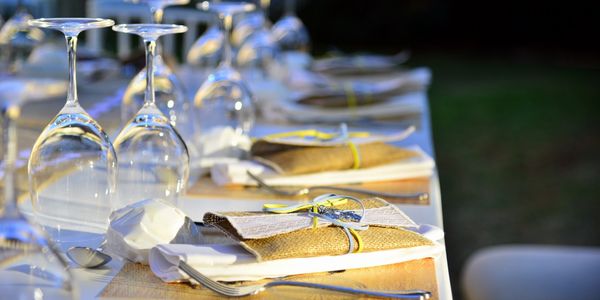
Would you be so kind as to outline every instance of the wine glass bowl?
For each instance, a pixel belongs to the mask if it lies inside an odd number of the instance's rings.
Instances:
[[[271,30],[280,47],[284,51],[303,51],[305,52],[309,50],[310,39],[307,31],[301,20],[296,16],[292,14],[288,14],[283,17],[274,24]]]
[[[141,200],[153,198],[161,198],[175,205],[180,194],[184,192],[189,175],[190,155],[186,144],[176,129],[156,104],[154,73],[154,61],[156,53],[156,42],[159,37],[166,34],[184,33],[188,28],[180,25],[160,24],[122,24],[112,27],[117,32],[139,35],[144,41],[146,49],[146,79],[144,99],[144,104],[134,117],[126,124],[115,140],[114,144],[120,162],[118,172],[119,188],[117,203],[118,208]]]
[[[112,209],[112,198],[115,190],[117,158],[113,147],[107,135],[100,126],[79,104],[77,93],[76,72],[76,55],[77,35],[82,31],[110,26],[114,24],[113,20],[92,18],[47,18],[28,21],[31,26],[60,30],[66,37],[69,60],[69,83],[66,104],[40,135],[33,146],[28,163],[29,187],[33,210],[36,220],[50,237],[63,251],[73,245],[98,247],[104,239],[104,235],[108,226],[108,218]]]
[[[223,33],[218,26],[213,25],[208,28],[194,43],[190,48],[186,57],[186,61],[189,65],[200,68],[216,68],[223,54],[223,41],[224,37]]]
[[[28,221],[19,211],[17,207],[18,192],[16,187],[18,178],[16,170],[17,148],[17,132],[16,123],[20,113],[20,103],[25,99],[37,98],[40,94],[39,89],[45,86],[20,80],[11,79],[0,82],[0,120],[2,120],[1,141],[4,168],[2,173],[3,183],[3,200],[0,205],[0,294],[3,299],[35,299],[42,295],[47,298],[58,299],[76,299],[76,293],[71,283],[71,278],[65,263],[49,244],[42,231],[36,226]]]
[[[239,73],[231,68],[222,67],[216,70],[209,77],[202,85],[195,96],[194,101],[194,105],[199,109],[197,114],[201,133],[206,133],[212,128],[230,128],[240,135],[248,134],[254,123],[255,117],[253,106],[253,101],[249,90],[243,82]]]
[[[14,16],[11,17],[0,29],[0,46],[2,61],[7,64],[7,66],[10,72],[15,73],[19,71],[22,64],[27,58],[33,50],[35,46],[42,42],[45,36],[44,32],[40,28],[32,27],[27,23],[34,18],[23,8],[18,8]]]
[[[279,53],[279,47],[277,42],[270,31],[265,28],[260,28],[249,36],[243,43],[239,49],[236,56],[236,65],[241,68],[257,68],[263,71],[266,71],[268,64],[276,60]]]
[[[262,11],[258,11],[246,14],[245,14],[241,20],[237,21],[233,29],[231,36],[231,42],[234,47],[240,47],[245,41],[248,37],[258,30],[264,27],[269,27],[270,25]]]
[[[251,93],[239,72],[232,67],[232,52],[229,37],[232,27],[234,14],[252,11],[255,7],[252,3],[226,2],[213,3],[203,2],[198,5],[199,9],[213,12],[219,17],[221,28],[225,37],[223,58],[217,69],[210,74],[197,91],[194,98],[194,103],[200,131],[199,152],[203,155],[203,159],[211,158],[215,155],[222,157],[240,157],[244,151],[238,151],[238,143],[242,141],[254,125],[255,115],[254,102]],[[227,145],[216,146],[207,144],[214,142],[211,137],[228,136]],[[208,152],[210,148],[219,149],[216,153]]]
[[[166,116],[171,124],[176,128],[188,145],[191,154],[195,159],[196,153],[194,141],[194,134],[197,130],[195,121],[194,111],[191,107],[191,102],[184,84],[171,69],[164,60],[159,47],[153,65],[154,86],[155,92],[156,105],[161,112]],[[131,80],[124,93],[121,105],[121,123],[124,127],[136,114],[144,104],[147,76],[147,71],[145,67]],[[161,24],[165,7],[173,5],[183,5],[189,3],[189,0],[128,0],[130,2],[148,5],[154,24]],[[162,30],[155,27],[153,30]]]

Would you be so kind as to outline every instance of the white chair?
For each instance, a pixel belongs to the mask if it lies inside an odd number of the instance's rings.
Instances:
[[[188,50],[199,35],[198,28],[201,25],[205,25],[212,21],[213,17],[210,13],[204,12],[191,8],[184,8],[175,6],[166,8],[162,23],[171,23],[185,25],[189,28],[183,37],[183,44],[180,46],[175,43],[175,36],[171,35],[165,36],[162,41],[163,48],[175,57],[179,53],[184,57]],[[123,0],[88,0],[86,14],[88,17],[111,18],[118,24],[129,23],[139,20],[142,22],[153,22],[150,13],[148,6],[138,4],[128,3]],[[117,34],[117,54],[121,59],[128,56],[132,53],[131,41],[132,35],[124,34]],[[101,30],[92,30],[88,32],[88,41],[87,46],[93,50],[100,51],[103,49],[103,34],[106,34]]]
[[[586,247],[527,245],[509,245],[486,248],[477,252],[469,258],[463,271],[462,286],[465,299],[472,300],[484,299],[489,300],[522,299],[534,300],[573,299],[600,299],[600,248]]]

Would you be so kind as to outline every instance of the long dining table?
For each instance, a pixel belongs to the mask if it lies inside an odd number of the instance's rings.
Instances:
[[[174,298],[217,297],[212,292],[179,284],[165,284],[150,273],[146,267],[114,258],[107,266],[97,269],[86,269],[72,266],[71,270],[81,299],[100,298]],[[381,267],[355,270],[349,270],[340,274],[327,274],[327,278],[316,276],[313,280],[345,285],[349,280],[363,287],[386,289],[432,289],[434,299],[452,299],[446,253],[442,254],[434,258]],[[276,201],[290,203],[308,198],[273,196],[257,188],[221,188],[212,183],[208,177],[203,177],[195,184],[189,187],[187,194],[179,200],[179,207],[194,221],[200,221],[206,211],[225,211],[258,210],[264,203]],[[408,202],[390,200],[419,224],[430,224],[443,229],[441,197],[437,168],[429,178],[417,178],[390,182],[370,183],[360,187],[389,192],[427,192],[431,195],[427,201]],[[79,86],[79,97],[82,107],[99,122],[113,138],[119,128],[120,104],[127,82],[126,78],[114,77],[96,83]],[[385,133],[400,130],[416,123],[417,131],[397,144],[402,145],[419,145],[426,153],[435,159],[427,94],[423,92],[420,96],[421,113],[416,116],[397,120],[359,122],[350,124],[351,130],[367,130]],[[20,152],[17,166],[25,169],[29,150],[43,128],[61,108],[64,103],[63,97],[41,101],[25,102],[22,106],[22,114],[18,123]],[[312,124],[273,124],[259,120],[252,132],[253,137],[271,133],[296,130]],[[268,292],[258,295],[267,298],[292,298],[308,296],[331,298],[335,295],[316,290],[303,289],[302,293],[282,288],[281,292]],[[25,215],[31,215],[31,204],[24,195],[19,204]],[[21,172],[20,188],[26,196],[27,189],[25,172]],[[335,129],[334,125],[319,124],[320,129]]]

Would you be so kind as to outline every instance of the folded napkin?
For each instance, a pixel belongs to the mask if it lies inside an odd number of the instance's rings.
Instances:
[[[229,163],[238,162],[249,150],[252,142],[248,136],[237,133],[234,128],[227,126],[215,126],[198,136],[196,141],[190,141],[194,143],[198,153],[197,156],[199,158],[192,162],[191,169],[197,169],[202,174],[209,171],[212,166],[217,163]]]
[[[291,100],[300,104],[308,105],[331,109],[334,108],[348,108],[372,105],[390,100],[394,96],[425,89],[429,82],[427,72],[423,69],[418,69],[408,72],[399,74],[391,78],[380,80],[376,82],[355,80],[353,81],[345,81],[338,83],[333,83],[326,87],[318,88],[298,94]]]
[[[389,163],[372,167],[355,169],[350,169],[334,171],[327,171],[307,174],[293,175],[281,174],[265,164],[260,163],[253,161],[243,161],[228,163],[215,164],[211,169],[211,176],[213,181],[219,185],[257,185],[256,181],[248,176],[247,171],[248,171],[262,178],[267,184],[275,186],[295,186],[328,185],[384,181],[430,176],[435,165],[434,160],[417,146],[413,146],[404,149],[412,154],[409,157]]]
[[[106,250],[117,255],[128,259],[134,262],[148,263],[148,251],[153,247],[159,244],[178,243],[200,243],[202,238],[195,224],[182,212],[177,208],[166,202],[159,199],[149,199],[134,203],[113,212],[110,217],[110,223],[106,238],[107,240]]]
[[[322,256],[306,258],[292,258],[267,261],[260,262],[240,246],[236,245],[191,245],[175,244],[159,245],[151,250],[149,256],[149,265],[154,274],[165,282],[175,282],[188,281],[189,277],[178,269],[178,264],[180,259],[185,261],[200,272],[214,280],[225,281],[235,281],[258,280],[269,278],[278,278],[293,275],[344,270],[349,269],[364,268],[399,263],[412,260],[430,257],[436,257],[442,254],[444,250],[443,246],[437,242],[433,245],[380,251],[355,253],[335,256]]]
[[[183,259],[204,274],[216,280],[234,281],[241,280],[253,280],[299,274],[375,266],[434,256],[443,250],[442,246],[435,241],[443,236],[440,229],[432,226],[420,226],[416,224],[395,206],[376,198],[364,200],[366,211],[361,224],[369,224],[369,229],[358,232],[364,244],[362,252],[346,254],[349,246],[348,238],[340,227],[332,227],[330,222],[319,220],[317,229],[311,228],[312,218],[305,213],[273,214],[260,212],[232,213],[207,213],[204,219],[205,223],[214,225],[239,242],[241,246],[231,245],[159,245],[150,251],[150,267],[157,276],[166,281],[180,281],[188,278],[176,269],[179,259]]]

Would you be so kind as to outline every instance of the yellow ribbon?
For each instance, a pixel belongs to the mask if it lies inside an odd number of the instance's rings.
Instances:
[[[306,130],[302,130],[270,134],[262,137],[262,139],[273,139],[295,137],[302,137],[300,138],[312,137],[319,140],[328,140],[333,139],[341,135],[338,133],[331,133],[315,130],[317,129],[310,129]],[[370,136],[369,132],[358,131],[356,132],[347,132],[346,136],[347,142],[346,144],[349,146],[354,163],[353,164],[352,169],[359,169],[361,164],[361,160],[360,155],[358,148],[356,144],[349,139],[354,138],[365,138]]]
[[[310,203],[305,203],[293,205],[275,204],[263,204],[263,210],[268,212],[282,214],[292,213],[302,211],[310,211],[313,213],[312,224],[313,229],[317,228],[318,222],[318,210],[319,206],[332,207],[348,203],[348,199],[354,199],[360,202],[359,200],[345,196],[340,196],[333,194],[326,194],[318,197]],[[354,238],[357,243],[357,250],[354,252],[358,253],[363,250],[363,240],[355,229],[346,227],[345,226],[333,223],[334,225],[341,226],[350,233],[347,238],[351,239]],[[350,241],[351,249],[353,243]],[[353,251],[350,249],[349,253]]]
[[[300,138],[312,137],[319,140],[329,140],[337,137],[340,135],[337,133],[331,133],[315,130],[317,129],[309,129],[307,130],[302,130],[286,132],[271,134],[262,137],[262,139],[272,139],[294,137],[302,137]],[[371,136],[369,132],[364,132],[358,131],[360,132],[348,132],[348,137],[353,138],[363,138]]]
[[[352,154],[354,163],[352,168],[354,169],[358,169],[360,168],[361,160],[357,145],[351,141],[350,140],[347,144],[349,147]]]
[[[349,83],[344,85],[344,90],[346,94],[347,103],[349,108],[349,109],[353,110],[357,108],[358,102],[357,97],[354,91],[353,87],[351,83]]]

